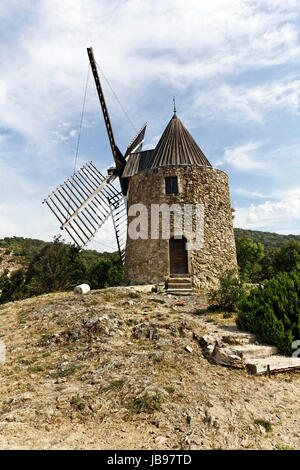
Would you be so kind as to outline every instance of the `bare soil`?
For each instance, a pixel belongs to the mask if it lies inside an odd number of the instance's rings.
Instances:
[[[234,325],[234,318],[224,319],[223,314],[207,313],[205,295],[196,295],[182,298],[118,288],[95,291],[83,297],[67,293],[46,295],[7,304],[0,307],[0,339],[6,344],[6,364],[0,364],[0,449],[258,449],[300,449],[299,407],[300,395],[300,374],[295,372],[266,376],[250,376],[246,370],[232,369],[212,364],[204,357],[200,346],[194,335],[209,333],[225,325]]]

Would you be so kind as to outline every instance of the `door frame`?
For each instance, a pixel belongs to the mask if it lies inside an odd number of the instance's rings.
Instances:
[[[176,240],[174,236],[171,236],[169,240],[168,241],[168,259],[169,275],[172,275],[177,273],[172,273],[171,272],[171,265],[170,246],[171,240]],[[187,267],[187,272],[185,273],[178,273],[179,274],[186,275],[190,275],[191,271],[190,256],[189,250],[185,249],[186,253]],[[188,240],[183,236],[178,240],[183,240],[185,244],[185,248]]]

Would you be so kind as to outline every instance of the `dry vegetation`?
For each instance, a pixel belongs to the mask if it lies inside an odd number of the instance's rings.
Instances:
[[[298,406],[300,395],[300,374],[294,373],[257,377],[251,376],[244,370],[235,370],[211,364],[204,358],[198,342],[193,339],[193,333],[204,334],[224,325],[231,325],[234,319],[204,312],[205,299],[199,296],[187,297],[182,300],[162,294],[137,293],[123,288],[114,288],[104,291],[95,291],[82,298],[69,293],[51,294],[3,305],[0,309],[0,339],[5,342],[7,349],[6,365],[0,365],[0,449],[196,449],[271,449],[300,448],[300,430],[298,418]],[[192,352],[185,350],[190,345]]]

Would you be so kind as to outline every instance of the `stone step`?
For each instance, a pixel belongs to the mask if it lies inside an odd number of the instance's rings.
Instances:
[[[248,345],[234,346],[233,348],[234,352],[247,362],[249,360],[255,358],[259,358],[257,359],[269,357],[277,354],[279,349],[275,346],[264,345],[246,344]]]
[[[272,356],[265,358],[249,360],[246,364],[247,369],[253,374],[257,375],[264,374],[270,372],[281,372],[300,369],[300,358],[292,357],[280,356]]]
[[[192,288],[188,289],[169,289],[168,287],[167,292],[168,294],[181,295],[191,295],[193,291],[193,289]]]
[[[189,274],[183,273],[173,274],[173,273],[169,275],[169,278],[177,278],[175,277],[179,278],[178,277],[182,278],[186,278],[190,279],[192,276]]]
[[[251,343],[253,344],[256,340],[256,338],[254,334],[247,332],[239,330],[236,326],[232,325],[230,326],[222,326],[219,330],[221,334],[222,331],[222,337],[229,337],[234,340],[236,340],[241,344],[247,344]]]
[[[177,277],[175,278],[169,278],[167,282],[171,284],[176,283],[190,283],[191,285],[191,281],[192,282],[190,278],[187,278]]]
[[[173,284],[168,284],[167,288],[170,289],[190,289],[192,288],[192,284],[190,283],[171,283]]]

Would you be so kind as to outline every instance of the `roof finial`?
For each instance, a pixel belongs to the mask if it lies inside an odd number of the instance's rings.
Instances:
[[[174,116],[176,116],[176,105],[175,96],[173,96],[174,110]]]

